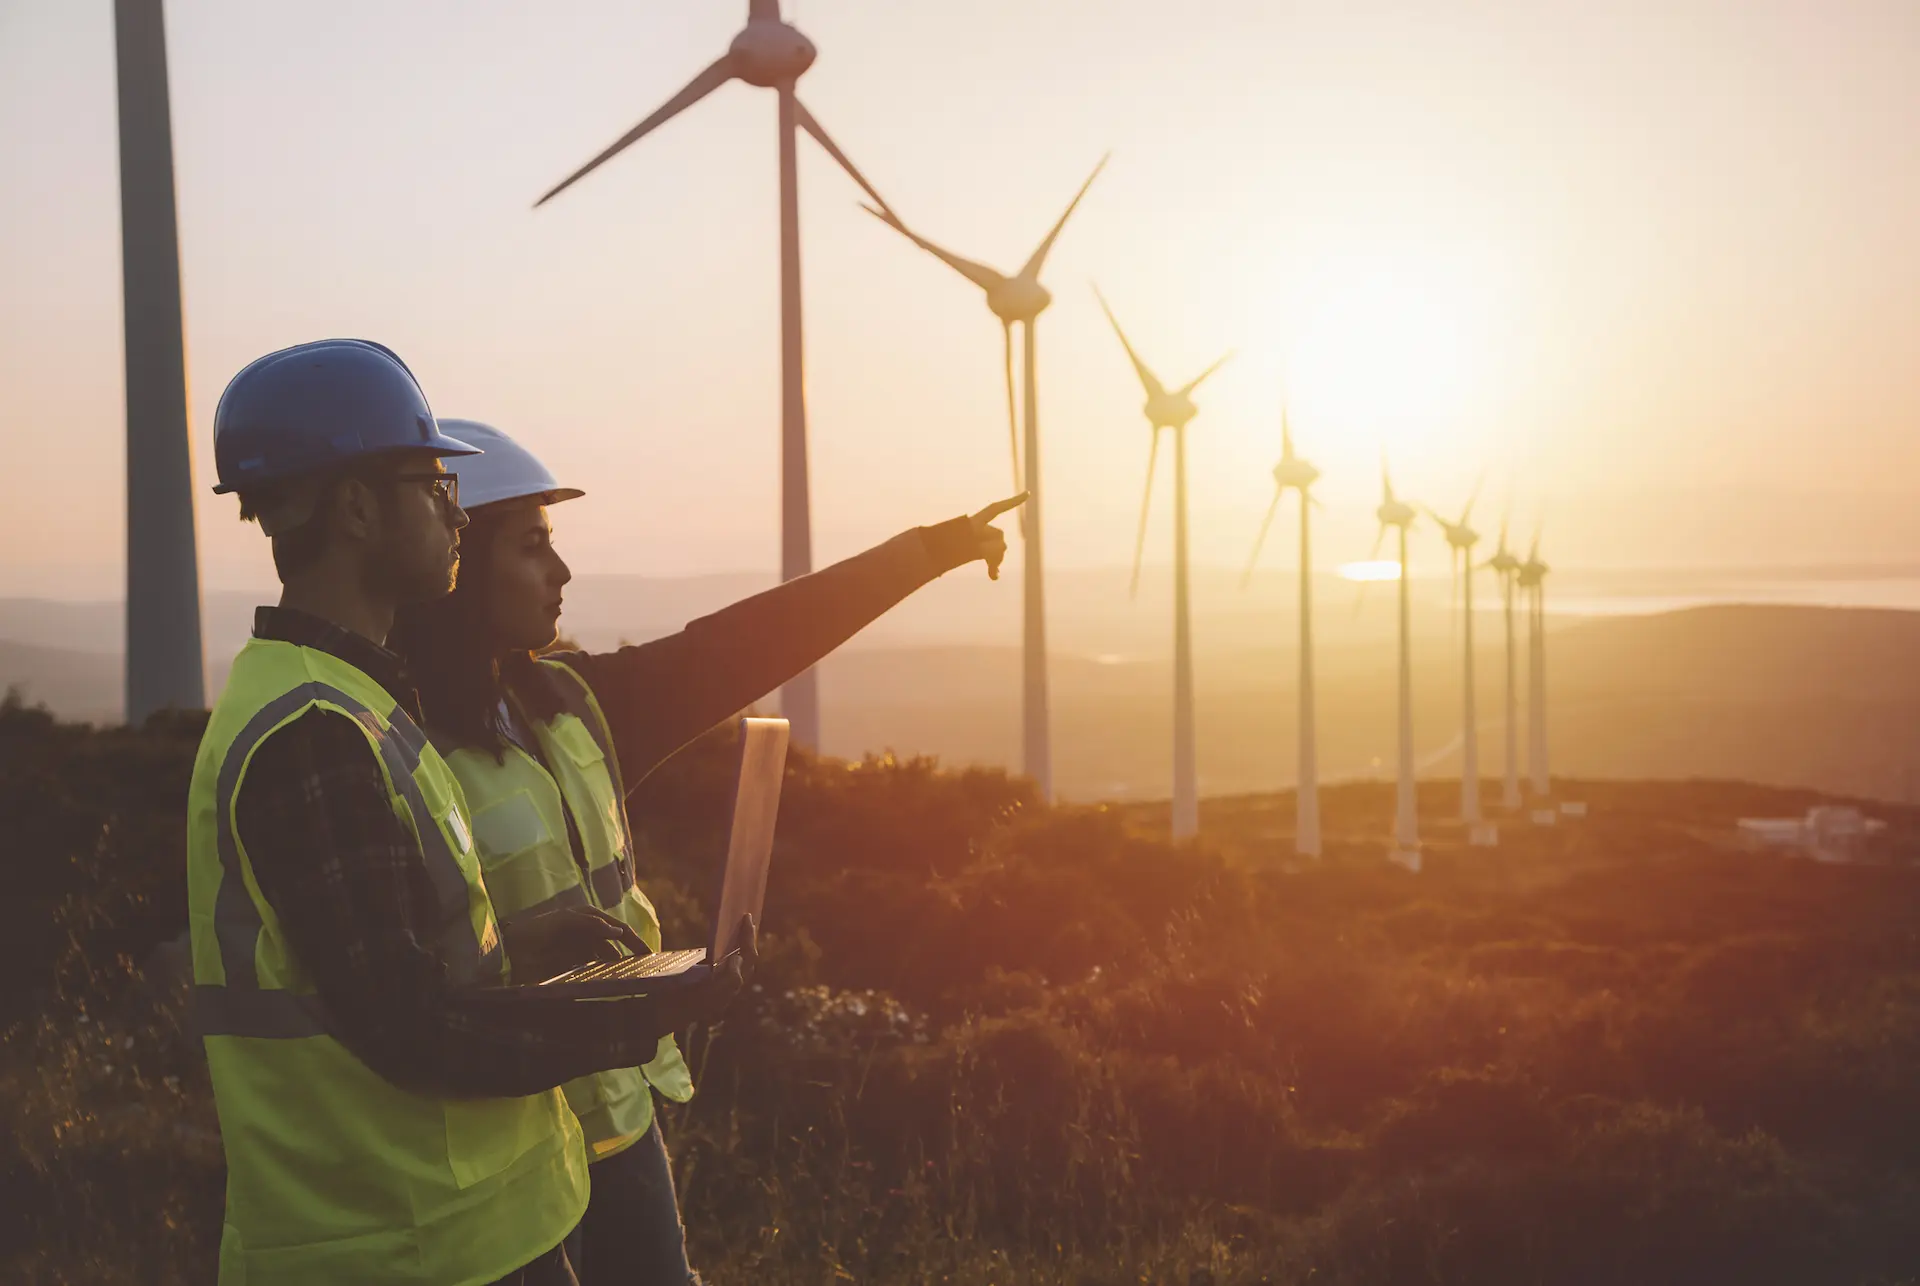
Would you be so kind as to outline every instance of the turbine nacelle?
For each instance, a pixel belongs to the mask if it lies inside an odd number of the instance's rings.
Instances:
[[[1517,573],[1524,564],[1509,550],[1502,546],[1486,564],[1488,568],[1503,576]]]
[[[1014,277],[1003,277],[984,288],[989,309],[1005,324],[1030,323],[1050,306],[1054,296],[1037,280],[1023,275]]]
[[[729,53],[735,75],[744,82],[762,88],[772,88],[792,84],[813,65],[817,55],[816,46],[794,27],[776,18],[754,17],[731,43]]]
[[[1321,471],[1306,461],[1289,454],[1276,465],[1272,472],[1277,486],[1283,490],[1290,488],[1304,492],[1321,477]]]
[[[1143,405],[1145,415],[1156,432],[1161,429],[1182,429],[1198,414],[1198,409],[1189,393],[1183,389],[1150,394]]]
[[[1376,517],[1383,528],[1392,527],[1408,528],[1417,520],[1417,510],[1411,505],[1397,499],[1388,499],[1376,509]]]
[[[1479,534],[1463,523],[1450,523],[1440,520],[1440,524],[1449,545],[1455,550],[1470,551],[1480,538]]]

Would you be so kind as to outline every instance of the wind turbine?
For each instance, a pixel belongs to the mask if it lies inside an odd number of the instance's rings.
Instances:
[[[1198,411],[1191,397],[1193,391],[1233,355],[1225,354],[1186,384],[1170,392],[1137,355],[1097,286],[1095,291],[1147,394],[1143,409],[1151,427],[1150,455],[1130,591],[1137,592],[1159,435],[1164,428],[1172,431],[1174,439],[1175,682],[1174,703],[1174,773],[1171,832],[1176,841],[1198,833],[1198,814],[1190,618],[1188,527],[1185,430]]]
[[[1514,613],[1517,575],[1524,564],[1508,547],[1508,522],[1503,518],[1497,550],[1484,566],[1496,572],[1502,586],[1505,639],[1505,769],[1503,777],[1502,808],[1509,811],[1517,811],[1523,804],[1519,783],[1519,716],[1517,686],[1517,660]]]
[[[1539,557],[1539,536],[1536,532],[1526,561],[1516,573],[1518,587],[1527,594],[1529,615],[1529,761],[1530,785],[1534,795],[1545,801],[1551,792],[1546,720],[1544,579],[1550,569]]]
[[[1036,319],[1052,303],[1052,295],[1039,281],[1039,275],[1064,225],[1107,162],[1103,156],[1049,232],[1016,275],[1009,276],[941,248],[907,227],[883,202],[863,208],[985,291],[986,302],[1003,327],[1003,362],[1014,489],[1029,495],[1020,517],[1024,544],[1023,607],[1023,771],[1034,780],[1043,799],[1052,800],[1049,700],[1046,661],[1046,630],[1037,397]],[[1017,323],[1023,331],[1025,471],[1015,411],[1013,329]]]
[[[1379,527],[1372,556],[1376,558],[1389,528],[1397,531],[1399,573],[1398,732],[1398,772],[1393,859],[1418,872],[1421,866],[1418,827],[1412,720],[1412,696],[1410,594],[1408,574],[1408,531],[1418,516],[1414,506],[1396,497],[1387,464],[1383,457],[1382,466],[1383,499],[1376,511]]]
[[[1478,829],[1483,822],[1479,775],[1475,670],[1473,593],[1474,575],[1473,550],[1480,536],[1470,525],[1471,513],[1481,488],[1476,486],[1457,521],[1450,522],[1430,508],[1425,511],[1441,528],[1449,547],[1454,583],[1457,590],[1464,579],[1464,596],[1460,599],[1463,624],[1463,682],[1462,763],[1460,819],[1469,826],[1471,842],[1486,843],[1491,839]]]
[[[1309,490],[1322,474],[1315,466],[1296,455],[1288,412],[1282,407],[1282,458],[1272,471],[1277,490],[1260,528],[1242,582],[1243,590],[1249,581],[1266,536],[1286,492],[1291,489],[1300,493],[1298,731],[1295,854],[1318,858],[1322,852],[1317,781],[1316,710],[1313,663],[1312,599],[1310,540],[1310,510],[1316,503]]]
[[[201,615],[191,462],[189,452],[183,322],[171,136],[168,76],[162,0],[115,0],[115,18],[123,259],[127,506],[125,717],[133,725],[162,708],[198,709],[205,707]]]
[[[778,92],[782,396],[782,581],[793,579],[812,571],[811,534],[803,365],[803,339],[798,218],[796,129],[809,133],[883,210],[887,205],[796,96],[796,82],[814,62],[817,50],[811,41],[781,17],[779,0],[749,0],[747,25],[734,38],[727,53],[706,68],[661,107],[536,201],[536,209],[635,142],[733,79]],[[791,723],[794,743],[818,748],[820,727],[816,673],[810,669],[783,686],[780,706]]]

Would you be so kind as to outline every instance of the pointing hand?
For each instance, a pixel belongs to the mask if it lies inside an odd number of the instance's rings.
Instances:
[[[1004,534],[997,528],[991,525],[994,519],[1026,503],[1030,493],[1023,491],[1017,495],[991,504],[971,516],[970,521],[973,534],[977,544],[977,556],[985,559],[991,579],[997,580],[1007,547]]]

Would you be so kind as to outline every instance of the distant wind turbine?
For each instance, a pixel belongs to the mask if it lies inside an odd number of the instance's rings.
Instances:
[[[1180,388],[1169,391],[1137,355],[1097,286],[1095,291],[1147,394],[1143,409],[1151,427],[1150,454],[1130,592],[1137,591],[1160,430],[1171,429],[1174,439],[1175,686],[1174,699],[1174,774],[1171,829],[1174,840],[1186,839],[1198,832],[1198,813],[1190,618],[1188,531],[1188,499],[1186,474],[1185,429],[1198,412],[1191,393],[1233,355],[1225,354]]]
[[[1039,459],[1036,322],[1053,297],[1038,279],[1057,237],[1108,160],[1103,157],[1019,272],[1010,276],[945,250],[906,226],[883,202],[866,210],[984,291],[987,305],[1002,325],[1005,390],[1014,487],[1029,494],[1020,516],[1024,546],[1023,703],[1023,771],[1034,780],[1043,799],[1053,799],[1044,586],[1043,517]],[[1013,329],[1017,323],[1022,329],[1024,378],[1024,470],[1020,428],[1015,413]]]
[[[1441,528],[1449,546],[1455,589],[1465,591],[1459,602],[1463,627],[1463,672],[1462,761],[1460,818],[1471,827],[1483,821],[1480,793],[1475,675],[1473,587],[1475,569],[1472,552],[1480,537],[1469,524],[1480,489],[1477,484],[1458,520],[1450,522],[1429,508],[1425,511]]]
[[[1412,718],[1412,689],[1410,594],[1408,574],[1408,532],[1418,516],[1414,506],[1396,497],[1387,464],[1383,457],[1382,466],[1383,501],[1376,511],[1379,527],[1372,557],[1376,557],[1389,528],[1397,530],[1399,574],[1398,726],[1398,771],[1393,859],[1418,872],[1421,866],[1418,828]]]
[[[1495,553],[1484,566],[1496,572],[1502,586],[1505,639],[1505,767],[1503,777],[1502,808],[1509,811],[1519,811],[1523,802],[1519,784],[1519,714],[1517,688],[1517,656],[1514,613],[1517,575],[1523,564],[1508,546],[1508,522],[1503,517],[1498,546]]]
[[[1321,475],[1315,466],[1296,455],[1287,409],[1282,410],[1282,458],[1272,471],[1277,490],[1260,528],[1242,582],[1243,590],[1249,581],[1269,529],[1287,490],[1298,490],[1300,497],[1299,577],[1298,749],[1297,760],[1295,853],[1318,859],[1322,852],[1317,781],[1316,704],[1313,663],[1312,582],[1310,542],[1310,510],[1317,504],[1309,490]]]
[[[779,0],[749,0],[747,24],[733,40],[727,53],[706,68],[662,106],[538,200],[540,206],[649,133],[733,79],[778,92],[782,394],[782,581],[793,579],[812,571],[811,531],[803,367],[803,338],[798,216],[796,130],[806,130],[883,210],[887,205],[796,96],[796,82],[814,62],[817,50],[811,41],[781,17]],[[816,749],[821,742],[816,673],[810,669],[783,686],[780,706],[792,725],[793,742]]]
[[[1530,784],[1533,794],[1543,800],[1550,796],[1551,786],[1547,739],[1545,663],[1545,609],[1544,580],[1550,569],[1539,557],[1539,536],[1536,531],[1527,559],[1517,572],[1518,586],[1528,595],[1530,656],[1529,671],[1529,757]]]
[[[162,708],[199,709],[205,706],[201,613],[188,417],[181,288],[163,6],[161,0],[115,0],[115,18],[122,246],[126,425],[126,504],[125,719],[135,725]]]

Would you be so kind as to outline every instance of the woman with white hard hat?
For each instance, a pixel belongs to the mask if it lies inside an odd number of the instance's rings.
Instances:
[[[635,880],[625,793],[679,748],[811,666],[922,585],[963,564],[983,559],[996,577],[1006,541],[991,521],[1024,501],[1016,497],[934,526],[915,528],[843,562],[738,602],[667,637],[605,653],[570,652],[535,656],[555,642],[569,569],[554,547],[547,507],[585,494],[564,485],[529,451],[489,424],[441,418],[441,431],[484,452],[460,461],[460,500],[471,521],[462,538],[460,574],[453,594],[402,614],[390,639],[418,685],[427,731],[463,785],[489,894],[505,927],[519,917],[567,905],[596,907],[630,924],[654,951],[661,948],[657,915]],[[566,1086],[592,1161],[590,1202],[573,1259],[583,1286],[622,1282],[698,1282],[690,1269],[664,1145],[654,1115],[653,1094],[684,1102],[693,1094],[692,1078],[670,1035],[647,1066],[591,1075]]]

